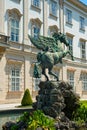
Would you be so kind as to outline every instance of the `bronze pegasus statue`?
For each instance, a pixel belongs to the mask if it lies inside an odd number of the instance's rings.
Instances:
[[[67,46],[70,47],[66,35],[65,35],[61,33],[54,33],[52,37],[39,36],[36,38],[29,36],[30,40],[34,46],[35,46],[42,51],[38,53],[37,56],[37,62],[35,63],[34,72],[34,77],[36,78],[40,78],[42,73],[46,78],[48,82],[49,79],[46,73],[46,69],[48,69],[48,72],[49,74],[54,76],[57,80],[58,82],[59,80],[58,76],[54,73],[52,72],[53,66],[59,63],[62,63],[62,58],[64,58],[68,53],[71,57],[73,61],[73,56],[69,49],[68,50],[64,50],[62,46],[62,42],[63,43]]]

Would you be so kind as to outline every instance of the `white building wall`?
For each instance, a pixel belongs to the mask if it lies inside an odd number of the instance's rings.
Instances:
[[[59,0],[57,2],[57,16],[55,17],[54,15],[53,18],[50,14],[50,0],[48,0],[47,5],[47,21],[48,29],[50,25],[51,26],[55,25],[59,28],[57,29],[61,28],[59,26]],[[49,36],[49,31],[48,34]]]
[[[29,24],[28,29],[28,33],[31,34],[31,21],[29,20],[38,18],[42,23],[40,33],[40,35],[43,35],[43,1],[41,0],[40,3],[40,9],[35,8],[33,7],[31,1],[32,3],[32,0],[28,0],[28,11],[29,9],[28,18],[28,26]]]
[[[83,11],[72,4],[66,2],[69,0],[65,0],[64,8],[61,7],[61,11],[65,11],[64,12],[64,16],[59,16],[59,0],[55,0],[58,2],[57,11],[57,17],[50,17],[50,13],[49,9],[50,5],[50,0],[41,0],[41,5],[39,10],[35,8],[32,8],[31,4],[31,0],[20,0],[20,3],[17,3],[17,0],[3,0],[5,1],[1,4],[3,5],[3,3],[6,5],[2,6],[6,8],[2,9],[4,10],[4,20],[3,19],[1,23],[4,21],[4,25],[5,25],[0,31],[2,33],[4,29],[4,33],[2,34],[8,35],[8,15],[7,10],[15,8],[18,9],[21,14],[23,14],[23,16],[21,16],[20,27],[20,43],[26,44],[24,46],[21,44],[13,42],[10,42],[10,48],[6,50],[5,54],[1,57],[0,62],[0,68],[2,68],[0,71],[0,82],[1,80],[0,89],[0,98],[1,100],[3,95],[3,100],[4,101],[0,100],[0,104],[2,101],[3,103],[6,102],[17,102],[21,100],[22,96],[23,93],[26,88],[30,88],[29,89],[31,93],[35,98],[35,93],[34,95],[35,89],[33,92],[34,86],[34,84],[32,76],[33,72],[33,68],[34,66],[33,62],[36,61],[36,55],[38,51],[38,50],[29,44],[28,34],[32,35],[31,34],[31,25],[30,20],[38,18],[41,22],[41,30],[40,34],[42,35],[44,34],[45,36],[49,35],[48,28],[49,30],[49,26],[53,26],[56,25],[60,30],[60,19],[61,17],[62,23],[65,22],[64,23],[64,29],[64,33],[68,33],[73,35],[73,52],[75,57],[80,58],[80,44],[79,40],[82,39],[87,40],[87,14]],[[65,58],[62,65],[60,65],[56,66],[56,70],[58,69],[60,72],[60,79],[66,81],[67,81],[67,70],[76,72],[75,73],[75,90],[80,96],[82,98],[86,99],[87,97],[87,92],[85,91],[82,90],[82,81],[80,80],[80,76],[83,71],[87,73],[87,68],[85,63],[78,62],[69,60]],[[21,83],[21,92],[13,92],[8,91],[9,89],[9,77],[8,72],[11,65],[15,65],[14,64],[21,67],[22,82]],[[66,25],[65,17],[66,13],[66,8],[70,9],[72,12],[72,23],[73,25],[71,27]],[[85,32],[83,33],[79,31],[79,16],[81,16],[85,18]],[[46,7],[44,8],[43,9],[43,4]],[[86,46],[86,51],[87,49],[87,44]],[[86,58],[87,56],[87,51],[86,53]],[[65,20],[63,22],[63,17],[64,19]],[[63,25],[61,23],[61,27]],[[63,31],[63,27],[62,28],[62,32]],[[13,98],[10,96],[14,96]],[[42,24],[45,24],[45,27],[44,25]],[[84,91],[85,92],[85,96],[84,93]],[[3,15],[3,11],[2,12]]]
[[[74,57],[81,58],[80,49],[80,39],[82,39],[87,40],[87,14],[81,10],[77,8],[77,7],[70,4],[71,3],[66,3],[64,7],[64,23],[65,31],[64,29],[65,33],[69,33],[73,35],[74,35],[73,40],[73,53]],[[68,9],[72,11],[72,26],[66,25],[66,9]],[[79,23],[80,19],[79,18],[81,15],[85,20],[85,31],[81,32],[83,31],[80,31],[79,27]],[[86,51],[87,49],[87,44],[86,46]],[[86,60],[87,58],[87,53],[86,55]]]

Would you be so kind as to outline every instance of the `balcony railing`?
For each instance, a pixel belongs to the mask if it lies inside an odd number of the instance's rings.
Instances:
[[[0,42],[7,43],[8,43],[9,37],[10,36],[7,36],[0,34]]]
[[[0,47],[6,48],[9,47],[8,40],[9,40],[9,36],[4,35],[0,34]]]

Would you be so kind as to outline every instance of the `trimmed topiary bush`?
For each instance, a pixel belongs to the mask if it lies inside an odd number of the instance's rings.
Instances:
[[[21,103],[22,106],[32,105],[33,102],[31,97],[29,89],[26,89],[23,96]]]

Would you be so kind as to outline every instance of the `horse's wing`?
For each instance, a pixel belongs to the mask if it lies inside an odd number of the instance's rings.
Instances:
[[[34,46],[35,46],[39,49],[43,50],[44,51],[54,52],[58,51],[58,47],[54,38],[42,36],[40,36],[37,38],[36,38],[29,36],[30,40]]]
[[[40,49],[44,51],[45,46],[42,44],[39,38],[35,38],[29,35],[28,35],[30,40],[34,46],[35,46],[39,49]]]

